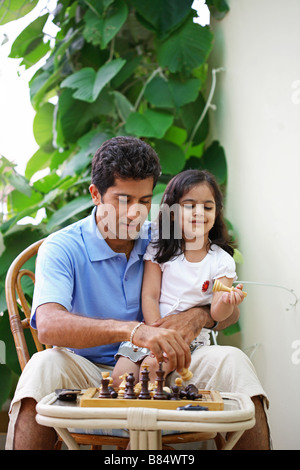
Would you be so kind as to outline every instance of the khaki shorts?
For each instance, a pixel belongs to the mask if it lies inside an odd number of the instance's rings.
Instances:
[[[27,364],[19,380],[10,409],[10,421],[7,435],[6,450],[13,448],[14,430],[15,425],[23,398],[32,398],[37,402],[58,388],[76,388],[85,389],[91,387],[99,387],[101,382],[101,371],[113,370],[111,367],[95,364],[65,348],[57,347],[34,354]],[[192,362],[190,368],[194,375],[191,381],[200,389],[215,390],[226,392],[244,393],[251,397],[259,395],[265,397],[267,402],[267,397],[257,377],[254,367],[246,355],[239,349],[228,346],[211,346],[202,347],[195,350],[192,355]],[[178,374],[174,372],[167,377],[167,386],[174,381]]]

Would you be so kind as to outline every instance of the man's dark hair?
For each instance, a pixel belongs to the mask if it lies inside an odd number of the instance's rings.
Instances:
[[[150,145],[138,138],[126,136],[118,136],[104,142],[94,155],[92,162],[92,178],[91,182],[95,184],[102,197],[110,186],[114,186],[115,182],[115,178],[140,180],[153,177],[153,187],[156,183],[161,172],[161,169],[158,156],[154,150]]]

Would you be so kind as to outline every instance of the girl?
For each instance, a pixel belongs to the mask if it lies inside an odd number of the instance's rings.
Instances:
[[[177,175],[169,182],[163,196],[158,222],[158,238],[150,243],[144,256],[145,266],[142,290],[142,309],[145,323],[150,325],[162,317],[184,311],[196,306],[211,305],[210,314],[216,323],[225,319],[232,314],[234,305],[240,304],[244,298],[241,284],[230,293],[217,292],[212,293],[213,281],[217,279],[230,288],[236,278],[235,265],[233,258],[234,251],[230,243],[223,215],[222,195],[214,176],[207,171],[187,170]],[[120,382],[119,376],[125,372],[133,372],[138,378],[139,368],[143,362],[149,365],[150,381],[154,382],[158,366],[157,362],[145,348],[135,349],[132,344],[127,342],[122,344],[117,355],[118,360],[113,374],[114,386]],[[191,352],[201,345],[209,345],[209,330],[203,329],[191,345]],[[166,375],[170,372],[167,361],[164,367]]]

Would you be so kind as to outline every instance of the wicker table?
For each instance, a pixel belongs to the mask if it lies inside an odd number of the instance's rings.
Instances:
[[[230,432],[230,438],[223,443],[222,450],[231,450],[245,430],[252,428],[255,424],[255,414],[253,402],[248,396],[242,394],[228,393],[221,393],[224,403],[224,411],[182,411],[151,408],[136,408],[81,407],[75,403],[71,405],[57,400],[54,392],[40,401],[36,406],[37,414],[36,419],[39,424],[54,428],[70,450],[79,450],[79,446],[71,435],[68,429],[72,428],[81,429],[129,429],[131,450],[161,450],[161,430],[176,430],[184,432]]]

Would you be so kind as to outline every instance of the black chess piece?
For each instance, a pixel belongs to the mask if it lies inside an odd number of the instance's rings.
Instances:
[[[126,384],[126,390],[124,396],[125,399],[135,399],[137,398],[135,393],[134,390],[134,383],[135,379],[133,373],[129,373],[127,377]]]
[[[163,388],[164,382],[164,378],[165,372],[163,371],[162,362],[159,363],[159,368],[156,373],[157,376],[156,377],[157,386],[156,391],[153,398],[156,400],[163,400],[167,399],[166,395],[164,393]]]
[[[102,377],[101,384],[100,392],[99,394],[99,398],[111,398],[111,396],[108,386],[109,388],[109,384],[110,380],[108,376],[108,378],[104,377]]]
[[[148,387],[149,381],[149,371],[147,367],[144,367],[144,368],[141,373],[141,391],[139,395],[139,398],[142,399],[151,399],[151,395]]]
[[[171,386],[172,393],[171,398],[171,400],[179,400],[180,398],[179,394],[180,392],[180,388],[176,385],[172,385],[174,386]]]
[[[109,388],[108,386],[108,389],[110,393],[111,398],[116,398],[118,397],[118,393],[117,392],[114,388],[110,386]]]
[[[189,384],[185,389],[186,394],[186,398],[190,400],[194,400],[198,398],[202,398],[202,394],[199,394],[198,388],[193,384]]]

